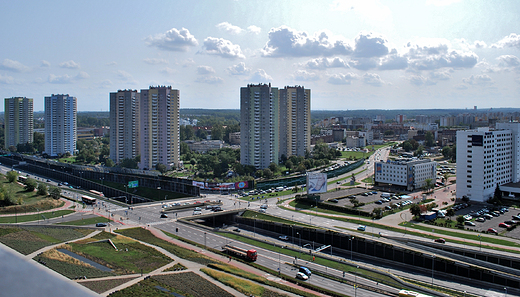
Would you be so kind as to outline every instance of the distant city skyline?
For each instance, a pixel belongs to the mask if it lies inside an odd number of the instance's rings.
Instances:
[[[310,1],[247,1],[239,0],[207,1],[109,1],[73,2],[61,0],[49,2],[30,1],[8,1],[0,5],[0,39],[0,98],[25,97],[34,98],[34,112],[44,111],[44,97],[50,94],[75,94],[78,111],[109,111],[109,92],[127,89],[137,90],[163,85],[178,89],[182,96],[180,108],[240,109],[240,87],[248,84],[269,83],[278,86],[302,86],[313,91],[311,110],[406,109],[456,109],[520,107],[520,35],[517,18],[520,13],[520,1],[416,0],[393,1],[375,0],[353,1],[346,0]]]

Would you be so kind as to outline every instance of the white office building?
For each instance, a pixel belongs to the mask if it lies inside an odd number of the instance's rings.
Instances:
[[[74,154],[76,149],[77,133],[77,123],[76,119],[77,115],[77,98],[67,95],[69,94],[59,95],[53,95],[45,98],[45,153],[51,156],[58,156],[67,153]]]
[[[468,197],[474,201],[484,202],[493,196],[497,185],[501,187],[503,185],[510,185],[519,182],[520,172],[519,156],[520,140],[520,123],[497,123],[495,130],[485,127],[473,130],[457,131],[457,198]]]
[[[380,183],[403,187],[410,191],[424,188],[428,179],[434,184],[436,180],[436,167],[437,163],[427,159],[423,160],[405,159],[400,159],[395,161],[377,162],[374,164],[375,168],[375,183],[380,184]]]

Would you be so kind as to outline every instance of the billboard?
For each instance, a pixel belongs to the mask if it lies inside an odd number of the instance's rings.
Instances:
[[[323,193],[327,192],[327,174],[325,173],[308,173],[307,176],[307,194],[310,194]]]

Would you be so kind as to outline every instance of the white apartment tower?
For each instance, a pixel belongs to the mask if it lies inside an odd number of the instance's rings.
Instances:
[[[487,127],[474,130],[457,131],[457,198],[468,197],[474,201],[484,202],[493,196],[497,185],[500,186],[510,183],[515,183],[519,182],[520,174],[519,154],[520,144],[520,123],[497,123],[495,131]]]
[[[255,85],[251,84],[246,87],[242,87],[240,95],[241,121],[240,127],[241,131],[240,137],[241,141],[241,164],[246,165],[251,165],[258,169],[263,169],[268,167],[272,163],[278,164],[279,152],[279,92],[277,87],[271,87],[271,84],[261,84]]]
[[[283,155],[287,157],[292,155],[299,156],[304,156],[306,151],[310,151],[311,128],[310,125],[310,105],[311,89],[306,89],[302,86],[295,86],[293,87],[288,86],[279,90],[280,112],[280,126],[279,158]]]
[[[53,95],[45,98],[45,153],[51,156],[56,156],[67,153],[74,154],[76,148],[77,134],[77,124],[76,120],[77,112],[77,98],[69,96],[68,94],[60,95]]]
[[[7,150],[11,146],[16,147],[18,144],[33,143],[33,99],[24,97],[13,97],[11,98],[5,98],[4,113],[4,120],[5,126],[4,130],[5,138],[5,147]]]
[[[141,160],[139,164],[139,169],[155,169],[157,164],[161,164],[166,165],[168,169],[180,166],[180,143],[179,126],[180,94],[179,90],[172,89],[171,87],[159,86],[141,90],[139,109],[140,119],[140,131],[139,136]]]
[[[140,93],[136,90],[119,90],[114,93],[110,93],[110,158],[117,164],[125,159],[132,159],[139,155],[139,134],[140,120],[139,105]]]

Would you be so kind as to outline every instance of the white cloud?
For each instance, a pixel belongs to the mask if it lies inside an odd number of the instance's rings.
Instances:
[[[378,34],[371,32],[362,32],[355,38],[355,49],[353,55],[356,57],[364,58],[379,57],[387,55],[390,51],[386,44],[389,42],[382,36]]]
[[[520,59],[517,57],[513,55],[502,55],[497,58],[498,61],[499,59],[499,63],[498,65],[502,67],[519,67],[520,65]]]
[[[113,85],[112,81],[107,79],[105,80],[104,80],[100,82],[100,86],[103,88],[107,88]]]
[[[305,70],[298,70],[293,74],[293,78],[296,80],[303,81],[315,81],[319,79],[320,77],[318,74],[310,72],[308,72]]]
[[[353,79],[354,80],[355,80],[359,78],[359,76],[353,73],[348,73],[344,74],[341,73],[337,74],[333,74],[329,76],[328,83],[338,85],[350,85]]]
[[[423,38],[413,43],[409,41],[404,48],[408,51],[404,56],[408,58],[409,68],[415,70],[433,70],[445,67],[460,68],[473,68],[478,62],[479,57],[475,53],[470,51],[450,50],[451,46],[450,42],[444,39],[427,39]]]
[[[160,71],[160,72],[164,74],[169,75],[173,74],[175,71],[175,70],[168,67],[165,67],[165,68]]]
[[[184,68],[188,67],[192,65],[195,65],[195,61],[193,59],[189,58],[185,60],[181,63]]]
[[[497,48],[514,47],[520,49],[520,35],[513,33],[509,34],[511,35],[505,37],[496,43],[492,45],[492,47]]]
[[[77,74],[76,79],[86,79],[90,78],[90,76],[87,72],[81,71],[80,71],[78,75]]]
[[[215,71],[212,67],[208,66],[198,66],[197,69],[197,74],[202,75],[206,75],[215,73]]]
[[[69,60],[61,63],[59,65],[61,68],[76,69],[80,67],[80,65],[74,61],[73,60]]]
[[[384,84],[384,82],[377,73],[365,73],[362,78],[364,83],[367,84],[374,86],[378,86],[378,87]]]
[[[11,76],[5,76],[1,74],[0,75],[0,83],[3,84],[13,84],[14,82],[14,78]]]
[[[189,30],[185,28],[179,29],[173,28],[168,31],[164,33],[158,34],[154,36],[148,36],[145,40],[149,46],[153,46],[158,48],[162,50],[173,51],[187,51],[190,47],[197,46],[198,42],[194,36],[190,34]]]
[[[30,68],[17,61],[8,59],[4,59],[4,60],[0,65],[0,69],[1,69],[14,72],[25,72],[30,70]]]
[[[407,78],[407,79],[413,84],[417,86],[427,85],[435,85],[436,83],[430,79],[419,75],[413,75]]]
[[[209,37],[204,40],[203,53],[220,56],[226,58],[232,59],[241,58],[246,58],[243,54],[239,45],[234,44],[228,40],[220,38]]]
[[[116,66],[117,64],[117,62],[114,61],[106,63],[107,66]]]
[[[237,26],[235,26],[228,22],[223,22],[218,24],[215,26],[219,29],[234,35],[237,35],[243,32],[244,30],[241,28]]]
[[[250,73],[251,71],[251,69],[246,67],[245,63],[243,62],[241,62],[237,64],[229,67],[227,69],[228,73],[229,73],[232,75],[246,75]]]
[[[256,83],[257,82],[261,83],[268,82],[273,80],[271,76],[266,73],[265,70],[261,69],[258,69],[252,76],[250,79],[252,81]]]
[[[41,67],[50,67],[51,64],[49,64],[51,63],[45,60],[42,60],[41,63]]]
[[[152,58],[145,58],[143,61],[148,64],[153,65],[163,64],[167,64],[169,63],[168,60],[164,59]]]
[[[482,48],[486,48],[487,46],[487,45],[484,41],[480,41],[476,40],[478,41],[474,41],[473,47],[478,49]]]
[[[439,72],[434,72],[430,73],[430,78],[434,80],[447,80],[451,79],[452,75],[451,77],[450,71],[437,71]]]
[[[73,77],[66,74],[62,76],[58,76],[53,74],[49,74],[48,81],[49,83],[56,84],[67,84],[72,83]]]
[[[313,69],[317,69],[338,68],[350,68],[347,62],[341,58],[337,57],[333,58],[318,58],[310,60],[304,63],[304,65],[308,68]]]
[[[254,34],[258,35],[259,34],[261,33],[261,28],[257,26],[253,25],[251,25],[247,27],[248,32]]]
[[[224,82],[222,78],[215,76],[205,76],[201,77],[198,77],[196,80],[196,82],[202,83],[213,84],[219,84]]]
[[[397,70],[406,69],[408,66],[408,58],[397,54],[392,54],[380,59],[380,64],[378,68],[380,70]]]
[[[349,61],[349,65],[354,68],[360,70],[367,70],[375,68],[378,66],[378,62],[376,59],[370,58],[361,58],[357,59],[354,59]]]
[[[314,36],[310,36],[305,32],[295,30],[286,26],[282,26],[277,28],[272,28],[269,33],[269,40],[264,47],[262,51],[264,56],[269,57],[293,57],[347,55],[352,53],[352,48],[344,38],[333,37],[329,32],[324,31],[316,33]]]
[[[119,78],[124,81],[129,81],[133,80],[133,76],[129,73],[125,71],[121,70],[118,70],[116,73]]]
[[[489,85],[494,84],[494,82],[491,77],[485,74],[481,75],[472,75],[469,77],[462,80],[465,83],[471,85],[476,85],[485,86]]]

